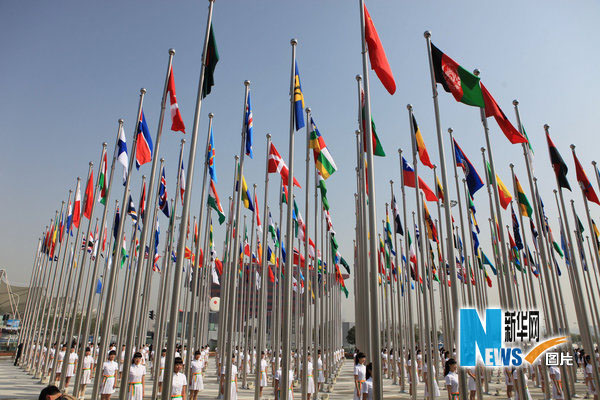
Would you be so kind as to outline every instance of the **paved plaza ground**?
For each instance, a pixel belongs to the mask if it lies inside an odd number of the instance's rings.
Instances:
[[[0,399],[4,400],[13,399],[36,399],[44,385],[25,372],[22,368],[13,366],[11,357],[0,357]],[[322,394],[319,398],[326,399],[347,400],[351,399],[353,394],[352,375],[353,369],[352,360],[345,360],[338,377],[332,387],[332,392]],[[217,399],[218,386],[216,378],[214,358],[211,358],[205,380],[205,390],[199,393],[199,399]],[[500,381],[495,373],[490,385],[490,394],[484,395],[484,399],[507,399],[504,384]],[[384,382],[384,399],[407,399],[411,397],[407,393],[401,393],[400,386],[394,384],[388,378]],[[238,399],[252,399],[254,394],[253,390],[238,388]],[[540,389],[535,387],[530,382],[530,391],[534,399],[546,399]],[[576,385],[577,397],[584,398],[585,394],[585,387],[579,375],[579,381]],[[441,395],[439,399],[447,399],[447,394],[443,386],[443,379],[438,377]],[[152,381],[148,378],[146,386],[146,394],[145,399],[151,399]],[[273,399],[273,391],[272,387],[265,388],[264,399]],[[417,399],[423,399],[424,384],[419,383]],[[296,385],[294,398],[301,398],[301,389]],[[90,398],[92,388],[88,388],[85,398]],[[115,393],[113,399],[117,398],[119,394]],[[241,387],[241,378],[239,382]]]

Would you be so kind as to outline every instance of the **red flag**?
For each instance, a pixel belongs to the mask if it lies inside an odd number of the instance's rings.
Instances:
[[[85,199],[84,216],[88,219],[90,219],[92,214],[94,198],[94,193],[93,174],[93,170],[91,170],[90,175],[88,181],[86,185],[85,194]]]
[[[600,205],[600,201],[597,196],[589,180],[578,159],[574,152],[573,155],[576,168],[576,173],[577,179],[580,184],[585,195],[588,200],[597,204]]]
[[[426,201],[437,201],[438,199],[436,195],[423,180],[420,176],[419,178],[419,189],[423,191],[425,195]],[[404,178],[404,182],[405,186],[415,188],[415,176],[414,171],[407,171],[405,168],[403,171]]]
[[[288,184],[289,171],[287,166],[273,144],[272,142],[270,145],[268,164],[268,173],[280,173],[284,186]],[[293,182],[296,187],[301,188],[301,187],[296,178],[293,178]]]
[[[370,63],[372,68],[388,92],[393,95],[395,93],[396,87],[392,72],[379,37],[365,4],[364,8],[365,26],[365,40],[367,44]]]
[[[173,74],[172,67],[170,69],[169,78],[167,91],[169,92],[170,100],[170,107],[172,122],[171,131],[180,131],[185,133],[185,127],[181,116],[176,97],[176,93]]]
[[[81,216],[81,196],[80,185],[80,181],[78,178],[77,183],[77,185],[75,195],[74,205],[72,213],[72,224],[77,228],[79,228]],[[71,229],[69,226],[69,230]]]
[[[509,141],[513,144],[524,143],[528,142],[527,138],[518,131],[515,128],[500,108],[494,99],[482,83],[480,83],[485,105],[485,112],[486,118],[493,116],[501,129]]]

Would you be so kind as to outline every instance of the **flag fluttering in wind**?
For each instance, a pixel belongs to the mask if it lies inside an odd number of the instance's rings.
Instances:
[[[590,182],[587,177],[587,176],[574,152],[573,155],[576,169],[576,173],[577,179],[581,186],[582,190],[588,201],[590,201],[600,205],[600,201],[597,196]]]
[[[216,183],[217,183],[217,178],[214,163],[215,153],[216,155],[214,144],[212,125],[211,127],[208,146],[207,151],[207,156],[206,154],[207,159],[206,163],[207,163],[210,176],[212,180]]]
[[[521,215],[527,217],[531,218],[533,210],[519,181],[515,175],[515,180],[517,192],[517,198]]]
[[[403,229],[399,212],[396,201],[395,196],[394,197],[393,195],[391,204],[392,210],[394,217],[395,230],[397,234],[404,235]]]
[[[72,225],[76,227],[77,228],[79,228],[80,224],[81,216],[81,197],[80,182],[78,179],[75,192],[75,196],[73,209],[72,214]]]
[[[158,204],[160,209],[168,219],[170,216],[168,201],[168,198],[166,186],[165,167],[163,166],[161,173]]]
[[[548,133],[546,133],[547,143],[548,145],[550,158],[559,186],[566,189],[571,190],[569,183],[566,176],[568,171],[568,168],[557,149],[550,137]]]
[[[322,177],[322,176],[318,175],[318,181],[319,179],[318,187],[320,190],[321,197],[323,209],[328,212],[330,208],[328,201],[327,194],[327,190],[326,186],[325,181]]]
[[[134,222],[137,221],[138,217],[134,204],[131,194],[129,196],[129,200],[126,212],[131,217]]]
[[[186,189],[186,185],[185,178],[186,180],[185,174],[183,161],[182,159],[179,171],[179,179],[180,193],[182,204],[183,206],[184,200],[184,194]]]
[[[284,187],[288,185],[289,172],[288,168],[283,159],[278,152],[273,143],[270,144],[268,163],[268,173],[279,173],[281,176]],[[293,181],[294,186],[301,187],[294,176]]]
[[[506,137],[513,144],[524,143],[528,143],[528,139],[515,128],[498,105],[494,99],[482,83],[480,83],[485,105],[485,114],[486,118],[493,116]]]
[[[254,211],[253,203],[244,177],[242,174],[241,179],[242,183],[241,187],[242,193],[242,201],[244,205],[244,207],[250,210],[250,211]]]
[[[506,209],[512,200],[512,196],[509,191],[500,178],[496,173],[496,179],[498,190],[500,202],[502,208]],[[490,164],[486,161],[486,167],[490,183],[493,182],[491,169]]]
[[[183,122],[181,114],[177,103],[175,86],[172,65],[168,76],[169,77],[167,90],[169,94],[170,104],[170,110],[172,122],[171,131],[179,131],[185,134],[185,126]]]
[[[253,158],[253,151],[252,147],[253,143],[253,117],[252,113],[250,92],[249,91],[247,96],[245,116],[244,122],[245,126],[245,135],[246,133],[245,140],[246,138],[245,149],[246,149],[245,154],[252,158]]]
[[[85,200],[84,198],[85,204],[83,214],[87,219],[90,219],[92,214],[94,198],[94,191],[93,174],[93,170],[90,170],[90,175],[87,182],[85,192]]]
[[[107,154],[108,153],[104,152],[104,157],[103,157],[100,169],[100,175],[98,184],[99,190],[99,196],[98,201],[104,205],[106,205],[107,179]]]
[[[392,95],[395,94],[396,86],[391,69],[384,50],[380,39],[365,4],[364,8],[365,30],[364,34],[371,66],[388,92]]]
[[[215,185],[215,182],[211,179],[209,188],[208,201],[208,205],[214,209],[218,214],[219,224],[221,224],[225,221],[226,217],[223,211]]]
[[[467,105],[481,107],[485,107],[482,91],[479,83],[480,79],[476,76],[462,67],[455,61],[440,50],[435,45],[431,44],[431,53],[435,78],[436,82],[442,85],[445,91],[451,93],[457,101]]]
[[[316,169],[325,180],[338,169],[326,145],[324,140],[315,124],[314,120],[311,116],[311,125],[310,142],[309,147],[313,149],[313,153]]]
[[[140,119],[138,122],[137,136],[136,149],[136,166],[138,170],[140,166],[149,162],[152,161],[152,157],[153,145],[148,126],[146,122],[145,117],[143,110],[141,112]]]
[[[302,129],[305,125],[303,113],[304,113],[304,100],[299,74],[297,60],[295,63],[294,92],[293,90],[294,110],[294,118],[295,122],[296,130]]]
[[[373,118],[372,113],[371,115],[372,142],[373,150],[373,155],[378,156],[385,157],[385,152],[381,143],[377,135],[376,127]],[[366,131],[366,112],[365,105],[364,92],[361,87],[361,114],[363,142],[363,148],[364,152],[367,152]]]
[[[484,185],[481,178],[477,172],[472,164],[466,156],[454,138],[453,143],[455,156],[456,160],[456,166],[460,166],[463,170],[466,180],[470,195],[473,196]]]
[[[214,72],[217,64],[219,60],[219,54],[213,29],[212,21],[211,23],[205,64],[205,71],[204,75],[203,84],[202,98],[206,97],[207,95],[211,93],[211,90],[214,85]]]
[[[146,197],[146,182],[144,181],[143,183],[142,192],[140,196],[139,209],[139,217],[143,223],[145,211]]]
[[[412,118],[412,125],[415,136],[415,140],[417,149],[421,163],[426,166],[433,169],[433,165],[432,164],[426,147],[420,130],[416,120],[413,113]]]
[[[117,161],[123,166],[123,185],[125,185],[128,171],[128,163],[129,165],[126,138],[122,124],[119,131],[119,137],[117,145],[118,149]]]
[[[414,188],[416,187],[415,180],[415,175],[414,170],[404,157],[402,157],[403,174],[404,182],[405,186]],[[419,189],[422,190],[425,195],[426,201],[437,201],[438,199],[436,195],[422,179],[423,178],[419,177]]]

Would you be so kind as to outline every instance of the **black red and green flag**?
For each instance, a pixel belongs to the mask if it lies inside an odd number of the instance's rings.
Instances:
[[[471,106],[484,107],[485,105],[483,96],[479,82],[481,79],[465,69],[435,46],[431,43],[431,54],[435,78],[436,82],[442,85],[445,91],[451,93],[457,101]]]

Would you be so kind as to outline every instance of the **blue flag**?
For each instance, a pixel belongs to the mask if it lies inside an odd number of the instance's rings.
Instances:
[[[253,159],[253,153],[252,149],[253,141],[253,119],[251,105],[251,100],[250,93],[248,93],[245,116],[246,145],[246,155]]]
[[[159,191],[159,197],[158,204],[159,202],[159,207],[168,219],[170,217],[166,187],[165,170],[164,165],[161,173],[161,177]]]
[[[455,140],[453,139],[454,150],[456,161],[456,166],[460,166],[463,170],[465,175],[468,188],[471,196],[480,189],[484,185],[479,175],[471,163]]]
[[[207,158],[206,162],[208,166],[209,173],[211,177],[212,180],[216,183],[217,183],[217,178],[214,163],[215,152],[212,127],[211,125],[211,129],[209,138],[209,142],[207,150]]]
[[[304,113],[304,100],[299,75],[298,66],[296,60],[295,67],[294,87],[294,91],[293,96],[294,96],[295,118],[295,122],[296,130],[302,129],[305,125],[303,113]]]

